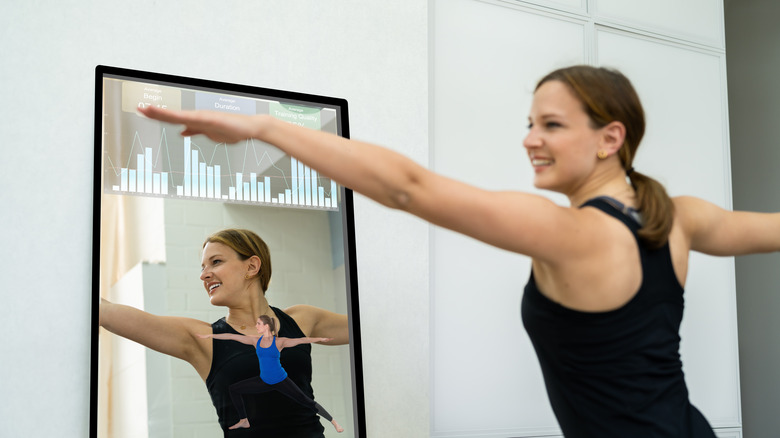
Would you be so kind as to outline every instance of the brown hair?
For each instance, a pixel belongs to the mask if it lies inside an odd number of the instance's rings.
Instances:
[[[638,233],[641,240],[651,248],[658,248],[666,243],[673,224],[674,206],[664,187],[657,181],[634,170],[632,164],[645,130],[645,122],[644,111],[638,96],[630,81],[618,71],[605,68],[581,65],[554,70],[539,81],[536,88],[549,81],[559,81],[567,85],[574,95],[581,103],[593,127],[598,129],[614,121],[620,121],[625,127],[626,135],[624,143],[618,152],[619,159],[629,178],[637,196],[637,206],[642,215],[643,223]]]
[[[276,334],[275,320],[267,315],[260,315],[258,318],[263,324],[268,325],[272,334]]]
[[[262,291],[265,293],[268,287],[272,273],[270,252],[267,245],[258,235],[251,231],[243,229],[224,229],[213,234],[205,240],[203,247],[212,242],[224,244],[234,250],[238,255],[241,260],[246,260],[253,256],[259,257],[261,262],[260,269],[258,273],[258,277]]]

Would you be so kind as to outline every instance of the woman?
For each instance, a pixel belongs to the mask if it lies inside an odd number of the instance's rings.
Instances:
[[[523,319],[538,355],[552,407],[566,437],[715,437],[703,416],[689,402],[678,352],[683,289],[690,250],[725,256],[780,250],[780,214],[732,212],[693,197],[669,198],[661,184],[633,169],[632,162],[644,132],[644,111],[630,82],[617,71],[578,65],[550,73],[537,83],[529,116],[529,131],[523,143],[534,170],[534,186],[566,194],[572,207],[561,207],[546,198],[529,193],[485,191],[436,174],[389,150],[380,147],[299,128],[264,115],[243,116],[209,112],[178,112],[149,107],[140,111],[150,118],[185,125],[183,135],[203,134],[217,141],[231,143],[251,137],[273,144],[328,177],[387,206],[404,210],[429,221],[501,248],[532,257],[532,272],[521,303]]]
[[[227,307],[227,315],[212,324],[189,318],[153,315],[134,308],[101,300],[100,309],[100,325],[110,331],[160,352],[185,360],[192,365],[205,382],[226,437],[254,436],[261,432],[267,436],[322,437],[324,430],[315,412],[278,393],[270,393],[253,399],[247,403],[248,419],[258,419],[251,433],[246,429],[232,430],[227,428],[240,420],[229,396],[229,386],[239,381],[259,375],[258,363],[254,348],[240,343],[217,343],[197,336],[205,333],[253,336],[257,315],[265,315],[272,319],[280,335],[290,339],[311,337],[331,339],[325,345],[340,345],[348,343],[347,316],[306,305],[296,305],[283,310],[270,305],[265,295],[271,276],[270,250],[261,238],[249,230],[227,229],[218,232],[207,238],[203,245],[201,280],[212,305]],[[281,362],[292,380],[310,398],[314,398],[311,383],[311,346],[307,344],[285,349],[281,356]]]
[[[332,423],[337,432],[344,432],[342,428],[323,407],[303,393],[288,376],[280,362],[280,353],[286,347],[292,347],[303,344],[331,341],[331,338],[290,338],[276,337],[276,333],[274,320],[267,315],[260,315],[255,326],[259,337],[234,334],[198,334],[198,337],[237,341],[255,347],[259,365],[260,375],[241,381],[230,386],[230,396],[238,411],[240,420],[228,429],[250,428],[250,424],[247,417],[243,394],[257,394],[272,391],[278,391],[300,404],[312,410]]]

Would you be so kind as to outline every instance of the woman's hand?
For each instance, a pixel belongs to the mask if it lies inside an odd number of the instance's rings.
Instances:
[[[213,111],[177,111],[164,109],[154,106],[148,106],[137,110],[142,114],[149,118],[169,123],[184,125],[185,129],[181,132],[181,136],[192,136],[202,134],[214,141],[222,143],[236,143],[251,138],[256,138],[258,132],[262,126],[263,116],[254,116],[224,113]]]

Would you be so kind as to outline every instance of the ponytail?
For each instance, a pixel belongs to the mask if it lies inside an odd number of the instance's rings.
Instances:
[[[662,247],[667,241],[672,228],[674,215],[674,205],[662,184],[654,179],[633,170],[629,175],[632,187],[635,189],[638,209],[641,213],[643,220],[642,226],[638,233],[640,240],[653,250]]]

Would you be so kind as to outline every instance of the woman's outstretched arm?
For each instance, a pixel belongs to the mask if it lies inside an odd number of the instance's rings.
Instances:
[[[690,240],[691,249],[707,254],[719,256],[732,256],[780,251],[780,213],[764,213],[726,210],[712,203],[693,197],[679,197],[674,199],[675,209]]]
[[[303,344],[318,343],[323,342],[327,342],[332,340],[332,338],[319,338],[311,337],[293,338],[289,338],[277,337],[276,342],[277,347],[280,351],[284,348],[288,347],[292,347]]]
[[[110,332],[138,343],[154,350],[189,362],[202,375],[207,372],[210,365],[210,351],[204,343],[196,338],[196,333],[210,330],[210,324],[195,319],[169,316],[158,316],[133,307],[114,303],[101,298],[99,310],[99,324]]]
[[[558,260],[562,257],[582,257],[599,239],[598,232],[584,232],[576,210],[558,206],[547,198],[530,193],[487,191],[437,174],[417,164],[405,156],[380,146],[340,137],[330,133],[304,128],[264,115],[249,116],[208,111],[170,111],[151,106],[138,111],[153,119],[186,126],[181,134],[187,136],[202,134],[218,142],[233,143],[253,138],[272,144],[327,177],[388,207],[406,211],[432,223],[472,237],[498,247],[545,260]]]

